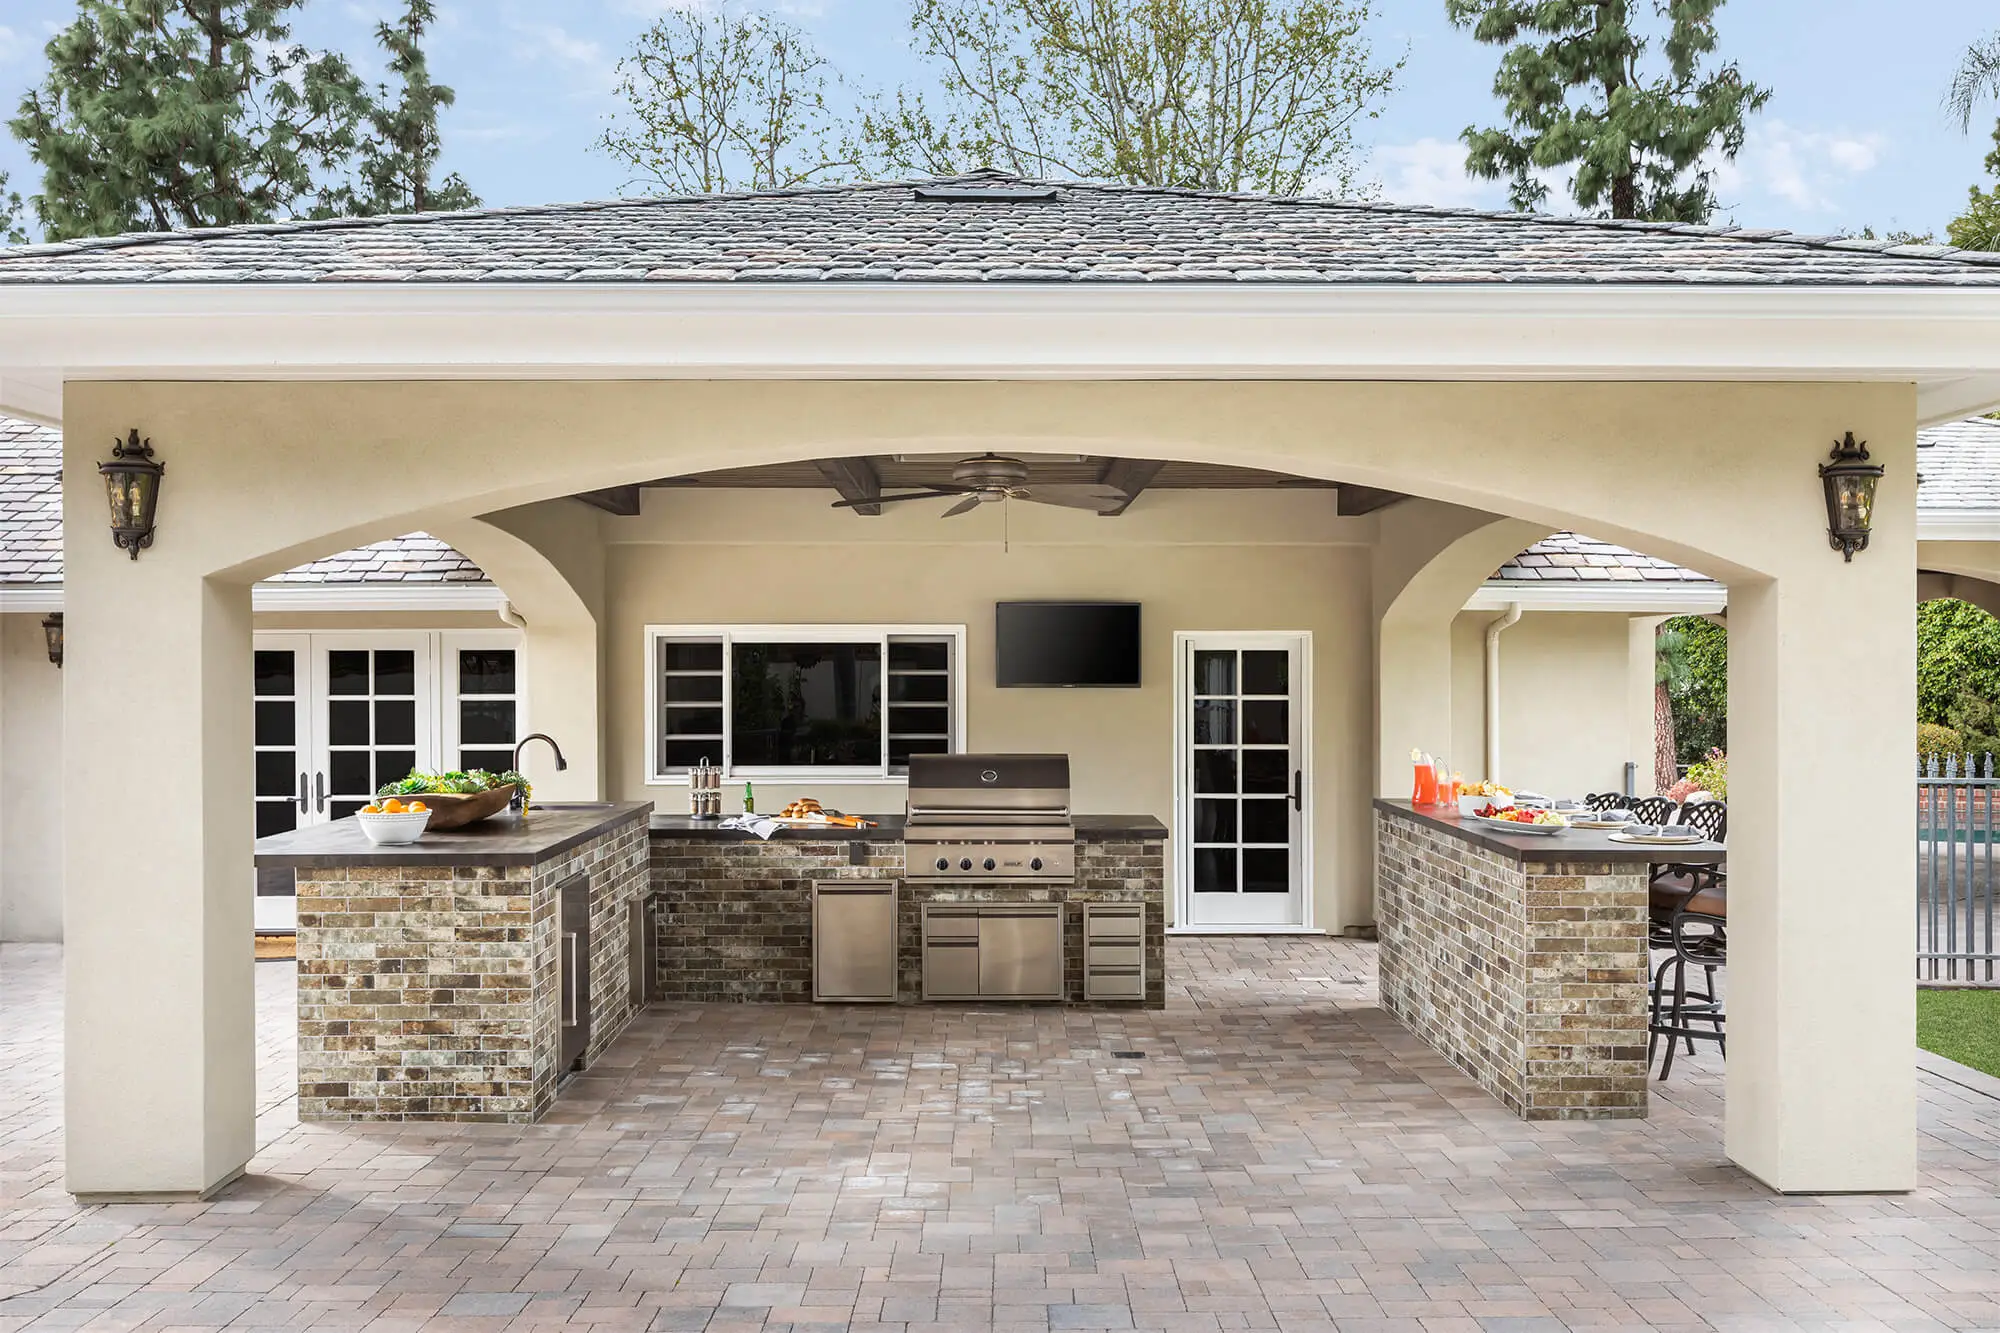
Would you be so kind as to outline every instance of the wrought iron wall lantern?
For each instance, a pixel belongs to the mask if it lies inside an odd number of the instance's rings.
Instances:
[[[142,442],[136,428],[131,430],[128,439],[115,444],[113,461],[100,464],[100,471],[106,480],[115,546],[129,551],[132,559],[136,561],[139,551],[151,545],[154,534],[160,481],[165,469],[163,463],[153,461],[154,452],[149,439]]]
[[[1845,559],[1850,562],[1856,552],[1868,548],[1872,523],[1872,511],[1878,484],[1886,470],[1884,466],[1872,463],[1865,442],[1857,442],[1851,430],[1833,448],[1829,462],[1820,466],[1819,471],[1825,492],[1831,548],[1843,551]]]
[[[64,657],[64,614],[60,612],[53,612],[42,620],[41,625],[44,631],[49,661],[60,669],[63,665]]]

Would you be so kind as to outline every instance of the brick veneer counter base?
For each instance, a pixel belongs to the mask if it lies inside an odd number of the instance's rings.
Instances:
[[[544,811],[472,853],[502,862],[418,860],[417,848],[435,854],[451,835],[430,835],[410,849],[380,848],[361,856],[321,850],[315,857],[342,856],[342,865],[295,861],[298,902],[298,1115],[305,1121],[435,1121],[530,1123],[548,1112],[560,1074],[560,887],[580,874],[590,878],[591,1040],[582,1060],[593,1061],[631,1020],[640,1005],[630,983],[632,905],[646,893],[648,803],[628,803],[606,809]]]
[[[1440,819],[1417,816],[1397,803],[1377,802],[1375,819],[1380,980],[1383,1007],[1518,1115],[1528,1120],[1641,1118],[1647,1110],[1647,861],[1614,861],[1578,850],[1569,859],[1527,858]],[[1678,862],[1688,849],[1670,849]]]
[[[657,953],[656,1000],[687,1002],[811,1003],[812,999],[812,887],[815,881],[901,880],[907,862],[899,823],[850,838],[848,829],[786,830],[767,842],[740,831],[679,827],[686,817],[656,816],[651,836],[651,880]],[[1145,905],[1144,952],[1146,995],[1143,1001],[1087,1001],[1083,993],[1082,910],[1067,911],[1064,935],[1066,1003],[1099,1007],[1165,1008],[1165,826],[1149,816],[1077,816],[1078,866],[1073,884],[902,884],[898,899],[898,1002],[922,1001],[921,903],[928,901],[1141,902]]]

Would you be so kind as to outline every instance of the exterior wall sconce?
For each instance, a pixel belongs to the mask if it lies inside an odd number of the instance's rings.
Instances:
[[[106,479],[114,540],[117,548],[129,550],[132,559],[136,561],[139,551],[151,545],[153,540],[160,481],[165,465],[154,461],[150,439],[142,442],[136,428],[131,430],[128,439],[115,444],[113,461],[100,464],[100,472]]]
[[[1857,442],[1851,430],[1833,448],[1829,462],[1820,466],[1819,471],[1825,492],[1831,548],[1842,551],[1847,562],[1851,562],[1854,554],[1869,545],[1873,506],[1879,481],[1885,474],[1885,466],[1871,464],[1865,442]]]
[[[64,657],[64,613],[55,611],[43,619],[41,623],[45,636],[49,661],[60,669],[63,665]]]

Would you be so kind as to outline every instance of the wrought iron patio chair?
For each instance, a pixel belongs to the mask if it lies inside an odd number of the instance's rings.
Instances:
[[[1629,809],[1628,803],[1632,798],[1616,793],[1593,793],[1584,797],[1586,807],[1593,812],[1600,812],[1616,809]]]
[[[1725,1009],[1716,985],[1717,973],[1727,966],[1726,902],[1720,889],[1712,889],[1696,895],[1690,902],[1705,907],[1707,911],[1684,910],[1676,913],[1671,924],[1669,955],[1654,972],[1650,1000],[1648,1059],[1650,1067],[1662,1037],[1666,1037],[1666,1049],[1658,1079],[1667,1080],[1678,1044],[1684,1042],[1692,1055],[1695,1040],[1714,1041],[1726,1059]],[[1690,991],[1687,974],[1690,966],[1701,970],[1703,990]]]

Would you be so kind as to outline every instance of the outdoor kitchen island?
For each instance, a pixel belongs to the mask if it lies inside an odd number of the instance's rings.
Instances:
[[[301,1121],[534,1122],[549,1110],[562,1075],[595,1059],[631,1020],[643,1001],[642,940],[648,802],[534,806],[526,815],[505,814],[399,846],[371,844],[352,817],[257,840],[256,866],[294,871],[297,892],[298,1106]]]
[[[1615,842],[1604,832],[1571,829],[1554,836],[1509,833],[1460,820],[1456,811],[1378,799],[1375,808],[1380,986],[1382,1006],[1524,1120],[1642,1118],[1647,1114],[1649,872],[1651,863],[1715,864],[1726,855],[1719,844],[1666,848]]]

